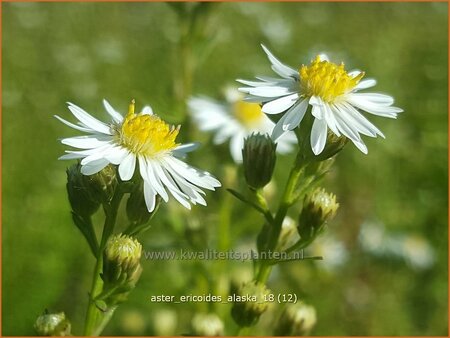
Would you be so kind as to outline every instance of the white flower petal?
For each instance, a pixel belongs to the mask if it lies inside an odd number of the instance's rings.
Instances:
[[[355,145],[362,153],[367,154],[368,154],[368,150],[367,147],[362,140],[358,141],[352,140],[352,141]]]
[[[104,158],[108,160],[111,163],[115,165],[119,165],[128,154],[129,152],[127,149],[121,146],[114,146],[104,153]]]
[[[108,135],[112,135],[111,131],[109,126],[98,120],[79,107],[69,102],[68,103],[68,107],[69,109],[76,118],[85,125],[90,128],[100,133]]]
[[[95,174],[100,171],[108,165],[110,163],[105,159],[101,158],[101,159],[96,160],[89,163],[81,167],[81,173],[84,175],[91,175]]]
[[[337,126],[342,133],[344,135],[348,138],[355,142],[360,142],[362,141],[357,128],[351,124],[345,119],[342,116],[335,106],[331,106],[332,111],[333,111]]]
[[[190,183],[182,177],[177,173],[177,172],[173,171],[171,173],[172,177],[177,184],[180,188],[180,189],[184,194],[188,196],[189,200],[195,205],[196,204],[206,205],[206,201],[204,199],[201,195],[201,194],[205,194],[204,192],[194,185]]]
[[[84,158],[86,155],[79,154],[75,153],[69,153],[64,155],[63,155],[58,158],[58,160],[68,160]]]
[[[83,149],[88,149],[97,148],[103,146],[112,142],[112,137],[108,136],[101,135],[97,136],[93,135],[87,136],[80,136],[62,139],[60,143],[73,147]]]
[[[241,125],[236,121],[232,120],[223,125],[222,128],[218,129],[217,132],[214,137],[213,142],[215,144],[221,144],[243,129]]]
[[[350,71],[349,70],[348,75],[353,78],[354,78],[358,76],[362,73],[362,71],[358,69],[355,69]]]
[[[238,90],[244,93],[249,94],[254,96],[258,96],[268,98],[274,98],[287,95],[294,93],[295,92],[289,89],[291,88],[276,86],[262,86],[258,87],[242,87],[238,88]]]
[[[243,101],[251,103],[263,103],[267,102],[271,100],[271,98],[264,97],[251,95],[249,96],[244,97]]]
[[[315,155],[319,155],[323,150],[325,146],[327,138],[327,124],[325,120],[326,119],[318,119],[316,118],[313,123],[311,134],[311,138],[310,138],[312,150]]]
[[[208,131],[218,129],[230,121],[230,117],[228,113],[228,108],[214,100],[204,97],[194,97],[189,99],[188,103],[188,107],[190,112],[197,124],[200,130],[204,131]]]
[[[372,103],[377,104],[391,106],[394,102],[394,98],[388,95],[376,93],[352,93],[351,96],[356,99],[365,100]]]
[[[380,105],[364,99],[359,97],[355,97],[353,92],[352,94],[348,94],[346,99],[349,103],[358,108],[372,114],[385,117],[392,118],[396,118],[398,113],[400,113],[404,111],[400,108],[390,106]]]
[[[63,123],[72,128],[81,131],[91,133],[96,131],[92,129],[87,127],[83,126],[76,125],[70,122],[69,122],[62,118],[57,115],[54,115],[55,119],[56,118]]]
[[[308,99],[304,99],[293,107],[287,112],[283,116],[278,122],[274,128],[272,134],[271,138],[276,142],[284,135],[290,131],[296,128],[301,122],[306,112],[308,105]]]
[[[116,123],[121,123],[123,120],[123,116],[114,109],[109,103],[106,99],[103,99],[103,104],[105,108],[108,113],[113,119]]]
[[[148,105],[144,107],[142,111],[142,115],[153,115],[154,113],[153,114],[153,109],[149,106]]]
[[[123,181],[127,181],[131,179],[134,173],[136,164],[136,155],[131,152],[129,152],[127,156],[123,159],[119,166],[119,173],[120,177]]]
[[[95,162],[101,159],[104,159],[102,155],[102,153],[97,152],[93,154],[86,157],[81,160],[81,165],[87,165],[91,163],[91,162]]]
[[[329,58],[327,54],[323,53],[322,53],[318,55],[320,60],[321,61],[325,61],[329,62]]]
[[[312,96],[309,101],[309,102],[312,106],[311,114],[316,118],[319,119],[323,119],[326,113],[324,106],[325,103],[324,103],[320,97]]]
[[[229,148],[230,146],[230,152],[233,159],[236,163],[242,163],[243,160],[242,155],[242,151],[244,143],[244,137],[245,137],[243,133],[238,133],[231,137]]]
[[[340,104],[336,104],[337,109],[342,113],[347,115],[351,120],[353,124],[357,126],[360,132],[366,135],[376,137],[377,134],[384,138],[385,138],[384,134],[374,125],[361,114],[351,105],[345,102]]]
[[[298,94],[292,94],[294,95],[289,95],[269,102],[263,105],[262,107],[262,111],[267,114],[276,114],[281,113],[287,110],[295,104],[297,99],[298,99]]]
[[[153,167],[152,162],[151,160],[147,160],[143,157],[141,155],[139,159],[141,175],[146,166],[147,171],[146,180],[147,178],[149,184],[151,184],[154,189],[162,198],[166,203],[169,199],[168,195],[161,182]],[[140,162],[145,163],[147,164],[145,165]]]
[[[106,146],[104,147],[96,148],[85,150],[79,150],[75,151],[67,150],[65,151],[67,154],[60,157],[61,160],[66,159],[83,158],[90,155],[97,153],[100,150],[108,148]],[[74,156],[69,156],[69,155],[73,155]],[[110,147],[110,145],[107,146]]]
[[[151,184],[146,181],[144,181],[144,197],[146,204],[147,208],[149,212],[153,212],[155,208],[156,202],[156,193]]]
[[[323,111],[324,117],[326,121],[328,126],[332,131],[334,133],[339,137],[341,135],[337,126],[336,118],[335,117],[333,112],[328,103],[325,103],[323,106]]]
[[[168,186],[169,191],[176,200],[186,208],[190,210],[191,206],[188,200],[189,196],[185,195],[180,189],[175,182],[172,176],[173,172],[173,170],[169,167],[162,163],[161,167],[164,171],[166,174],[166,178],[171,182],[170,186]],[[176,188],[171,188],[174,187]]]
[[[102,158],[104,158],[103,154],[110,148],[112,147],[110,146],[112,145],[109,144],[95,148],[81,151],[77,151],[76,153],[81,155],[83,153],[84,157],[80,164],[84,165]]]
[[[376,85],[376,83],[377,83],[375,79],[368,79],[370,78],[363,80],[358,83],[353,89],[353,91],[356,91],[364,89],[370,88]]]
[[[266,83],[268,83],[272,85],[283,84],[290,84],[294,82],[292,78],[289,78],[285,79],[266,76],[256,76],[256,79],[258,79]]]
[[[214,188],[221,186],[220,182],[218,181],[208,173],[197,169],[188,165],[185,163],[175,158],[171,157],[167,157],[162,160],[173,170],[178,173],[182,176],[187,180],[200,187],[211,190],[215,190]]]
[[[259,81],[254,81],[239,79],[236,80],[236,81],[247,86],[255,87],[270,86],[275,85],[277,81],[273,82]]]
[[[182,159],[186,158],[187,154],[187,153],[191,152],[195,150],[199,147],[200,143],[196,142],[194,143],[190,143],[181,145],[172,150],[172,155],[178,158]]]
[[[159,178],[164,186],[166,186],[169,190],[176,190],[180,189],[176,186],[171,178],[170,174],[167,173],[162,165],[159,161],[156,161],[152,162],[152,167],[155,173]],[[187,195],[182,197],[187,198]]]
[[[264,45],[261,45],[268,58],[272,64],[272,68],[274,72],[275,72],[282,77],[287,78],[291,77],[294,78],[299,78],[299,75],[297,71],[290,67],[280,62]]]

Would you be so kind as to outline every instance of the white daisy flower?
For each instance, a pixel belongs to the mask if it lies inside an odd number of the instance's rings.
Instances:
[[[144,184],[144,195],[148,211],[152,212],[155,207],[156,196],[160,195],[163,200],[167,202],[169,198],[168,192],[185,207],[190,209],[190,203],[206,205],[201,188],[212,190],[221,186],[220,182],[208,173],[197,169],[188,165],[179,159],[197,148],[198,144],[193,143],[181,145],[174,142],[181,128],[170,126],[155,115],[150,107],[146,106],[140,114],[134,114],[134,99],[130,105],[128,114],[124,117],[114,109],[105,99],[103,103],[106,110],[113,119],[110,123],[106,124],[98,120],[76,105],[68,102],[68,108],[79,121],[76,125],[55,115],[57,119],[70,127],[86,133],[87,135],[61,139],[62,144],[83,150],[68,151],[59,159],[81,159],[81,172],[85,175],[91,175],[97,173],[110,163],[117,165],[120,178],[124,181],[130,180],[133,176],[137,165]]]
[[[246,100],[263,104],[262,111],[267,114],[277,114],[285,112],[273,130],[272,138],[276,141],[287,132],[296,128],[300,124],[306,113],[308,105],[312,106],[311,113],[314,118],[310,139],[313,152],[317,155],[322,152],[326,144],[328,127],[337,137],[343,135],[351,140],[363,153],[367,154],[367,148],[362,139],[360,134],[375,137],[379,135],[384,137],[381,131],[370,122],[361,114],[360,110],[376,115],[390,118],[394,118],[404,110],[392,106],[394,100],[391,96],[375,93],[359,93],[360,90],[372,87],[377,83],[374,79],[362,80],[364,72],[358,71],[346,72],[343,62],[339,65],[330,62],[325,55],[318,55],[309,66],[302,65],[298,71],[280,62],[266,47],[262,46],[272,65],[271,69],[282,78],[257,77],[258,81],[237,80],[248,87],[239,88],[239,90],[249,95]]]
[[[226,94],[226,102],[219,102],[207,97],[193,97],[188,102],[189,109],[199,129],[203,131],[215,133],[213,140],[214,144],[223,144],[230,139],[230,152],[233,159],[236,163],[242,163],[242,150],[244,143],[244,138],[250,135],[254,132],[259,132],[263,134],[271,134],[275,124],[262,112],[259,104],[242,101],[243,97],[240,93],[230,90]],[[282,154],[287,153],[293,149],[292,145],[297,142],[295,134],[291,132],[278,143],[277,148],[277,152]]]

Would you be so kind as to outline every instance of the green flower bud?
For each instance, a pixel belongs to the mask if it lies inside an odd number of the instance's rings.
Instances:
[[[126,208],[127,216],[130,222],[135,226],[140,225],[146,224],[150,220],[152,216],[158,209],[161,199],[157,194],[155,209],[150,213],[146,205],[143,190],[143,184],[142,182],[134,188],[129,197],[127,201]]]
[[[303,208],[300,214],[298,230],[300,236],[302,240],[306,240],[313,239],[322,230],[323,226],[327,221],[333,219],[339,206],[339,205],[336,201],[336,197],[334,194],[328,193],[322,188],[317,188],[312,193],[305,196]]]
[[[71,207],[75,214],[80,215],[84,217],[88,217],[96,212],[100,205],[99,201],[92,200],[88,187],[85,180],[86,176],[81,173],[81,165],[78,163],[69,167],[66,172],[67,174],[67,182],[66,189],[67,187],[68,196]]]
[[[34,325],[36,332],[41,336],[67,336],[71,335],[70,330],[71,332],[71,326],[70,322],[66,318],[64,312],[57,313],[53,313],[53,314],[45,312],[44,314],[38,317]]]
[[[81,163],[77,163],[67,169],[67,188],[69,200],[73,211],[80,216],[87,217],[92,215],[97,210],[101,203],[108,201],[112,198],[117,183],[116,176],[116,171],[114,167],[110,165],[107,166],[98,173],[88,176],[81,174]]]
[[[332,157],[341,151],[348,142],[348,138],[344,136],[339,136],[335,135],[332,131],[328,130],[326,144],[324,150],[320,154],[316,156],[316,160],[318,160],[322,161]]]
[[[299,240],[299,236],[297,232],[297,226],[295,222],[292,218],[288,217],[285,217],[284,222],[283,220],[281,231],[279,237],[278,243],[276,247],[275,251],[283,251],[287,249],[293,245]]]
[[[135,239],[125,235],[119,234],[111,236],[106,245],[104,253],[104,257],[102,278],[104,282],[104,293],[108,294],[107,302],[114,304],[122,302],[127,298],[128,294],[135,286],[140,277],[142,270],[140,263],[140,259],[142,254],[142,245]],[[114,293],[109,291],[114,289]]]
[[[208,314],[197,314],[193,317],[192,322],[192,331],[195,336],[219,336],[223,335],[224,331],[224,325],[220,318],[215,314],[212,313]]]
[[[307,335],[316,323],[316,312],[314,307],[301,303],[296,304],[288,304],[283,311],[277,324],[273,335],[280,336],[290,336]]]
[[[266,297],[270,294],[270,290],[263,284],[252,281],[241,286],[236,294],[234,295],[235,301],[232,308],[231,313],[234,320],[239,326],[251,326],[256,324],[260,317],[268,308],[269,304]]]
[[[242,151],[243,157],[243,161],[244,173],[247,184],[254,189],[258,189],[262,188],[270,182],[274,169],[276,161],[276,145],[267,134],[263,135],[259,134],[252,134],[244,140],[244,147]]]
[[[89,192],[91,196],[91,199],[95,201],[106,202],[111,200],[114,194],[115,189],[117,185],[116,168],[110,164],[97,173],[89,176],[85,176],[86,184],[89,188]]]

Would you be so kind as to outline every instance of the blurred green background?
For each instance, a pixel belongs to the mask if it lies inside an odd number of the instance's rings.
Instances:
[[[198,34],[214,43],[208,55],[199,65],[193,83],[192,93],[219,97],[223,87],[238,78],[252,78],[255,74],[273,75],[259,44],[264,42],[284,62],[293,66],[308,62],[315,53],[326,51],[336,63],[344,59],[348,69],[359,68],[378,80],[376,91],[389,93],[405,111],[397,120],[369,117],[385,134],[387,139],[367,139],[369,154],[364,156],[351,144],[340,154],[324,185],[337,194],[341,209],[322,240],[311,251],[324,255],[324,262],[306,261],[286,264],[274,271],[268,286],[276,293],[294,293],[317,309],[318,321],[312,335],[448,335],[448,282],[447,73],[447,3],[224,3],[211,6],[208,18]],[[123,113],[132,97],[139,106],[149,104],[167,121],[177,123],[184,120],[174,94],[183,64],[179,38],[184,26],[166,3],[2,3],[2,144],[3,148],[2,265],[2,335],[33,335],[33,320],[46,309],[65,312],[72,322],[75,335],[81,333],[94,261],[83,238],[71,222],[65,188],[65,169],[70,163],[56,160],[65,150],[56,139],[77,134],[53,118],[53,113],[74,121],[66,107],[65,101],[74,102],[102,120],[107,119],[100,100],[106,98]],[[229,336],[237,329],[229,317],[229,306],[196,303],[175,305],[150,303],[149,296],[160,294],[177,295],[209,293],[212,285],[226,285],[236,276],[247,276],[251,271],[251,262],[229,262],[143,261],[144,273],[128,302],[119,308],[104,334],[114,335],[177,335],[190,332],[189,323],[195,311],[215,310],[223,319]],[[248,248],[253,242],[262,222],[257,214],[230,198],[225,189],[207,195],[208,207],[195,207],[191,213],[181,210],[174,201],[162,206],[150,231],[139,237],[145,249],[216,248],[222,237],[218,233],[226,208],[232,208],[230,248]],[[204,144],[188,162],[214,173],[228,188],[233,172],[226,145],[214,151],[208,137],[192,128],[192,134]],[[283,306],[273,306],[251,333],[269,335]],[[292,155],[278,159],[274,196],[284,184]]]

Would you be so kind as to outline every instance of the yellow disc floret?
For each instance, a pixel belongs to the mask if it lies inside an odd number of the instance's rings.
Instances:
[[[252,128],[261,121],[264,115],[259,104],[246,102],[241,100],[234,103],[234,110],[233,112],[236,118],[245,126],[249,128]]]
[[[149,157],[154,157],[162,153],[169,151],[177,146],[175,140],[179,132],[179,127],[170,126],[157,116],[145,114],[134,114],[134,99],[130,105],[129,111],[122,124],[119,133],[119,142],[125,147],[135,154],[142,155]]]
[[[355,87],[365,74],[362,72],[353,77],[346,73],[343,62],[339,65],[326,61],[322,61],[318,55],[311,63],[309,66],[302,65],[300,69],[300,83],[302,91],[307,97],[315,96],[319,97],[326,102],[333,102],[340,96],[346,93]]]

